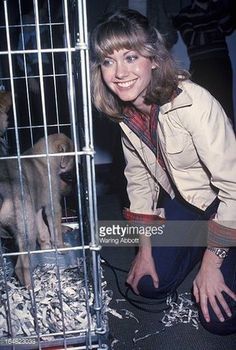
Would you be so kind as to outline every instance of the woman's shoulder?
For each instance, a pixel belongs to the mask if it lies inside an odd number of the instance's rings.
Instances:
[[[193,103],[193,105],[197,103],[198,104],[198,108],[200,108],[200,104],[203,108],[205,103],[209,106],[208,104],[213,102],[216,101],[212,94],[205,88],[195,83],[192,80],[189,79],[182,81],[179,84],[179,89],[189,95]]]
[[[195,83],[190,80],[186,80],[179,84],[179,88],[182,89],[183,94],[187,94],[190,102],[188,107],[186,104],[186,108],[179,108],[177,112],[177,116],[182,123],[187,129],[191,128],[195,129],[202,128],[203,124],[208,124],[214,120],[215,122],[212,124],[219,125],[220,122],[225,123],[226,118],[224,110],[220,104],[213,96],[208,90]]]
[[[192,81],[191,79],[188,79],[180,81],[178,86],[183,89],[189,92],[189,93],[193,92],[191,93],[203,93],[205,91],[209,92],[205,89],[205,88]]]
[[[180,81],[179,86],[179,88],[184,90],[189,94],[193,95],[194,96],[196,94],[203,95],[204,98],[204,96],[207,98],[214,98],[209,90],[208,90],[202,86],[194,82],[190,79],[185,79],[187,80]]]

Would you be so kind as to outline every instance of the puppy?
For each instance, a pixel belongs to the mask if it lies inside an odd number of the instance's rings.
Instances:
[[[38,240],[42,249],[51,248],[51,243],[59,248],[63,246],[63,241],[61,223],[62,210],[60,205],[61,195],[65,193],[65,185],[62,181],[60,175],[71,171],[74,165],[74,158],[72,155],[48,156],[49,166],[46,157],[42,155],[46,153],[46,142],[45,138],[41,138],[33,147],[24,153],[24,155],[36,156],[32,158],[22,158],[20,163],[22,171],[22,177],[20,177],[18,160],[6,159],[0,161],[1,172],[0,175],[0,197],[2,201],[2,205],[0,211],[0,226],[15,236],[18,246],[20,252],[36,250],[36,241]],[[48,146],[49,154],[58,153],[73,152],[73,144],[71,140],[63,134],[54,134],[48,136]],[[24,254],[18,256],[15,271],[17,276],[21,283],[27,286],[31,286],[30,273],[30,266],[28,256]],[[50,172],[50,180],[49,182],[48,169]],[[44,220],[43,215],[46,217],[46,223]]]
[[[59,157],[50,157],[50,163],[51,181],[49,184],[48,167],[46,158],[41,158],[31,159],[27,170],[28,182],[29,183],[35,174],[42,174],[41,184],[39,183],[33,187],[40,189],[40,197],[36,192],[34,198],[34,202],[38,203],[37,208],[37,219],[39,223],[43,213],[45,214],[49,228],[51,242],[59,247],[63,247],[63,240],[61,232],[61,209],[60,202],[61,196],[65,196],[69,194],[71,190],[71,186],[63,180],[63,175],[69,172],[71,172],[74,166],[74,158],[71,156],[63,156]],[[48,135],[48,143],[49,153],[73,152],[73,145],[71,140],[62,134]],[[45,139],[41,139],[34,147],[24,153],[24,155],[34,155],[46,153],[46,144]],[[39,241],[41,249],[51,248],[51,244],[47,238],[43,239],[44,235],[40,233],[43,232],[41,224],[38,225],[39,237]],[[55,218],[55,223],[53,223],[52,216],[52,205]],[[52,202],[51,204],[50,191],[50,187],[51,185],[52,197]],[[44,185],[44,189],[42,190],[41,186],[46,181],[47,185]],[[54,242],[54,234],[55,232],[56,242]],[[47,202],[45,206],[45,197]]]
[[[7,155],[7,150],[8,150],[6,142],[4,138],[3,137],[7,129],[8,125],[8,117],[7,113],[9,110],[12,104],[11,93],[9,92],[0,91],[0,156],[3,156]]]

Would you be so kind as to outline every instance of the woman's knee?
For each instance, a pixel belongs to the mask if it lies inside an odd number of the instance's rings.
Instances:
[[[233,327],[233,323],[230,323],[226,321],[222,322],[218,321],[214,321],[206,322],[205,320],[201,320],[200,322],[205,329],[211,333],[219,335],[229,335],[235,333],[236,333],[236,328],[235,324]]]
[[[200,309],[199,314],[199,318],[200,322],[205,329],[211,333],[219,335],[227,335],[231,334],[236,333],[236,314],[231,317],[229,317],[225,316],[225,321],[222,322],[219,320],[214,312],[210,313],[210,322],[206,322],[205,318],[204,318],[202,313]]]
[[[155,288],[151,276],[147,275],[148,276],[143,276],[140,280],[138,284],[138,290],[140,295],[147,298],[158,299],[162,299],[173,293],[175,290],[175,286],[174,286],[170,284],[163,284],[158,287],[159,288]]]

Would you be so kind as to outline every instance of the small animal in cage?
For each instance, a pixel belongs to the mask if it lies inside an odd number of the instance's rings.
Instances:
[[[7,155],[7,145],[5,140],[3,137],[7,129],[8,125],[8,117],[7,112],[8,112],[10,108],[12,103],[11,94],[10,92],[0,91],[0,156],[4,156]]]
[[[38,240],[41,249],[50,248],[52,244],[59,248],[63,247],[63,242],[61,222],[62,212],[60,201],[62,196],[69,190],[60,175],[72,171],[74,164],[74,156],[64,154],[73,151],[73,143],[65,134],[52,134],[47,137],[49,154],[64,153],[60,156],[46,156],[46,139],[42,138],[30,149],[24,153],[24,156],[36,156],[31,158],[22,158],[19,164],[17,159],[4,159],[0,161],[1,172],[0,175],[0,230],[5,236],[6,230],[15,237],[20,252],[24,252],[31,251],[36,249],[36,243]],[[18,256],[17,262],[15,268],[16,274],[21,283],[27,286],[31,286],[29,257],[26,253]],[[20,173],[19,166],[21,166],[21,175]]]

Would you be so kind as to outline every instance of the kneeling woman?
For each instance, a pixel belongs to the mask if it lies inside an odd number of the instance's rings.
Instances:
[[[200,305],[200,316],[202,324],[211,332],[225,334],[236,332],[236,250],[235,246],[236,240],[236,143],[234,133],[230,123],[221,106],[208,91],[191,82],[187,72],[178,69],[170,54],[166,49],[162,38],[156,29],[148,25],[147,18],[133,10],[123,10],[110,15],[101,21],[93,31],[91,37],[91,55],[92,91],[93,101],[97,109],[120,123],[124,153],[127,164],[125,170],[130,207],[124,214],[127,219],[141,221],[152,220],[164,215],[167,220],[185,220],[184,231],[193,225],[186,225],[186,220],[208,220],[208,249],[194,247],[176,247],[152,247],[149,238],[143,238],[138,252],[130,270],[127,280],[135,292],[147,297],[160,298],[175,290],[200,259],[201,265],[193,284],[193,290],[196,300]],[[172,235],[179,234],[172,229]]]

